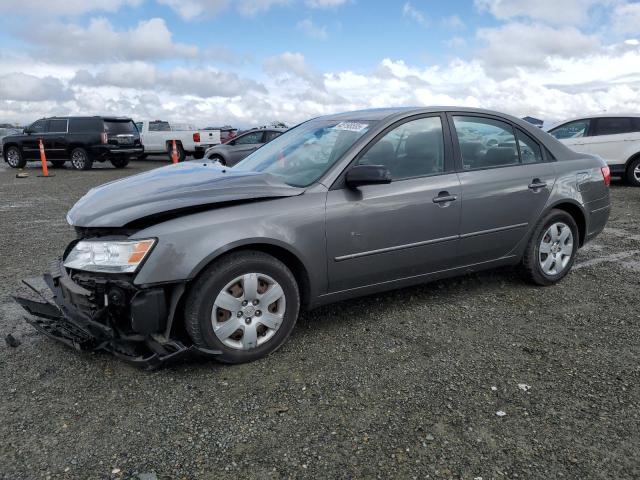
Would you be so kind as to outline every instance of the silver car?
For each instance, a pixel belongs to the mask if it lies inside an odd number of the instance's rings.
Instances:
[[[205,151],[204,158],[218,162],[223,165],[231,167],[235,165],[266,143],[276,138],[287,130],[283,128],[268,128],[264,129],[256,129],[245,132],[238,136],[221,144],[209,148]]]
[[[599,157],[573,152],[548,134],[517,118],[484,110],[460,108],[407,108],[358,111],[312,119],[286,132],[231,169],[206,160],[167,166],[91,189],[68,213],[67,221],[77,229],[78,237],[44,278],[54,295],[52,302],[17,299],[33,316],[29,321],[44,334],[77,348],[107,350],[131,362],[152,367],[188,353],[208,355],[228,363],[250,362],[276,350],[289,336],[301,311],[340,300],[500,266],[517,265],[534,285],[552,285],[568,275],[579,249],[603,230],[610,212],[609,169]]]

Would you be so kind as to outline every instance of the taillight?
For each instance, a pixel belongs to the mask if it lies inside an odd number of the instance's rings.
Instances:
[[[604,180],[605,185],[609,188],[611,181],[611,177],[610,168],[607,166],[601,168],[601,170]]]
[[[108,137],[106,132],[102,132],[101,135],[101,143],[103,144],[107,144],[108,142]]]
[[[196,142],[200,142],[201,140],[200,134],[199,132],[195,132],[193,135],[193,141]]]

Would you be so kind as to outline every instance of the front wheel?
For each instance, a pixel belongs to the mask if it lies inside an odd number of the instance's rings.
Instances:
[[[223,166],[226,166],[226,162],[224,158],[222,156],[218,155],[213,155],[208,158],[212,161],[215,162],[216,162]]]
[[[27,162],[19,148],[14,146],[12,146],[7,149],[5,156],[6,160],[10,167],[15,168],[23,168]]]
[[[81,147],[77,147],[72,150],[71,155],[71,162],[74,169],[79,170],[88,170],[92,168],[93,161],[89,156],[87,151]]]
[[[237,364],[255,360],[270,354],[283,344],[293,329],[299,313],[300,301],[298,286],[292,273],[284,264],[272,256],[256,251],[243,251],[230,254],[216,262],[199,275],[188,296],[185,307],[185,325],[190,337],[197,346],[223,352],[217,357],[221,362]]]
[[[628,183],[633,186],[640,187],[640,157],[638,157],[629,164],[627,168],[626,175]]]
[[[523,259],[523,268],[529,280],[538,285],[547,286],[557,283],[567,275],[573,265],[579,244],[579,234],[576,222],[572,216],[565,211],[554,209],[545,216],[538,224],[527,246]]]
[[[125,168],[129,163],[129,159],[127,158],[114,158],[110,160],[110,161],[115,168]]]

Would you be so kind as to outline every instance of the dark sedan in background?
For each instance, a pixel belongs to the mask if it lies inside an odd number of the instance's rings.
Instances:
[[[235,165],[266,143],[276,138],[287,130],[283,128],[267,128],[265,129],[256,129],[248,131],[222,144],[210,148],[206,150],[204,158],[217,161],[223,165],[231,167]]]

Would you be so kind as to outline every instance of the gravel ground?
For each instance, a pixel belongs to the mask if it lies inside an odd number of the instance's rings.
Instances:
[[[558,286],[547,288],[530,287],[511,269],[478,274],[325,307],[303,316],[288,343],[272,356],[252,364],[230,367],[207,361],[184,363],[148,374],[105,355],[78,354],[35,333],[9,295],[21,290],[19,279],[39,275],[75,235],[65,221],[65,212],[91,186],[165,164],[159,161],[143,161],[118,171],[108,166],[85,172],[55,171],[54,179],[37,178],[36,164],[29,164],[29,178],[19,180],[3,163],[0,167],[0,334],[11,334],[22,343],[14,348],[0,344],[0,479],[62,478],[354,478],[636,478],[640,478],[640,321],[638,288],[640,284],[640,190],[613,184],[613,213],[606,231],[578,255],[577,268]]]

